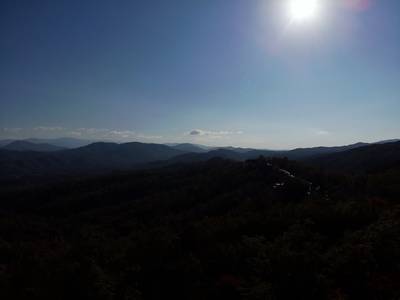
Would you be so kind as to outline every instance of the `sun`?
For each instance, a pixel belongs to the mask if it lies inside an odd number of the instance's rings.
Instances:
[[[301,22],[313,19],[317,16],[318,10],[318,0],[289,0],[289,15],[292,21],[299,22]]]

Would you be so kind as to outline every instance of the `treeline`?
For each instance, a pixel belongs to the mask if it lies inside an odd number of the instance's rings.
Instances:
[[[393,166],[374,173],[356,175],[332,173],[284,159],[259,159],[242,162],[217,159],[188,166],[178,165],[162,169],[120,173],[99,177],[69,180],[64,183],[5,187],[1,189],[0,236],[0,298],[8,299],[255,299],[400,299],[400,168]]]

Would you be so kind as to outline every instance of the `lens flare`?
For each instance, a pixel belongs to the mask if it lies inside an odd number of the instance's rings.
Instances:
[[[300,22],[312,19],[317,16],[318,8],[318,0],[291,0],[289,3],[289,14],[292,21]]]

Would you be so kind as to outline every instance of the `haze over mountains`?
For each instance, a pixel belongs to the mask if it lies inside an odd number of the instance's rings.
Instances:
[[[8,150],[19,151],[28,151],[47,152],[65,150],[66,148],[47,143],[35,143],[27,141],[21,140],[16,140],[18,141],[13,141],[3,146],[2,149]]]
[[[30,138],[19,140],[21,139],[12,139],[0,140],[0,147],[2,147],[7,145],[13,142],[24,142],[34,144],[48,144],[62,148],[76,148],[85,146],[94,142],[96,142],[92,140],[88,140],[66,137],[62,137],[58,138],[48,138],[50,139],[42,138]]]
[[[10,144],[14,143],[22,145],[20,151],[41,151],[37,144],[46,144],[51,146],[55,146],[54,149],[62,150],[83,147],[98,142],[116,143],[116,142],[105,140],[88,140],[66,137],[61,137],[59,138],[38,138],[16,139],[8,139],[0,140],[0,148],[9,148],[9,150],[14,150]],[[199,144],[187,143],[166,143],[166,145],[172,148],[186,152],[203,153],[213,150],[220,149],[231,150],[236,152],[243,153],[256,150],[279,152],[287,152],[291,150],[279,150],[261,149],[226,146],[208,146]],[[295,151],[296,155],[302,158],[303,154],[308,155],[328,153],[351,149],[371,144],[382,144],[400,141],[400,139],[391,139],[389,140],[384,140],[373,143],[360,142],[348,145],[340,146],[326,146],[302,148],[296,148],[290,151]]]
[[[233,160],[242,161],[256,158],[260,156],[269,157],[285,157],[292,160],[304,161],[311,164],[338,170],[355,171],[363,171],[375,168],[383,164],[396,164],[400,159],[399,141],[384,141],[372,144],[360,143],[345,146],[302,148],[282,151],[270,150],[249,149],[230,147],[214,148],[192,144],[151,144],[135,142],[125,143],[95,142],[80,147],[78,145],[86,144],[88,141],[69,139],[43,140],[39,139],[30,139],[21,141],[10,141],[0,149],[0,179],[5,180],[18,179],[28,177],[60,175],[87,174],[117,170],[143,169],[163,167],[176,164],[206,161],[216,157]],[[64,148],[59,145],[78,146],[71,149]]]

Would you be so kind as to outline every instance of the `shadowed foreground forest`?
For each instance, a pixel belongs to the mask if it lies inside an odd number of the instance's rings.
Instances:
[[[332,173],[320,168],[311,167],[285,159],[260,159],[237,162],[221,159],[214,159],[189,165],[176,165],[153,170],[117,172],[110,175],[69,179],[62,182],[9,185],[1,188],[0,235],[0,299],[100,299],[104,300],[175,299],[400,299],[400,167],[395,166],[364,173]]]

